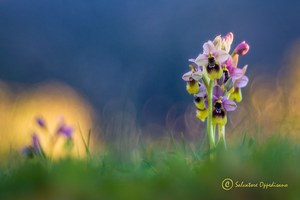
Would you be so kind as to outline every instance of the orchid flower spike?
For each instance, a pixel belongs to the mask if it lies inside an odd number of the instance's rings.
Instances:
[[[248,78],[245,74],[247,69],[247,65],[242,68],[237,67],[238,65],[239,56],[245,55],[250,49],[249,45],[244,41],[237,45],[230,55],[229,54],[234,36],[232,32],[230,32],[224,36],[219,35],[212,41],[207,41],[203,46],[203,53],[198,55],[195,59],[189,59],[192,63],[190,66],[191,70],[183,75],[182,78],[186,83],[186,91],[194,96],[194,104],[196,107],[196,117],[204,122],[207,118],[207,130],[209,149],[211,150],[215,148],[221,142],[226,149],[225,135],[225,126],[227,123],[227,113],[233,111],[238,107],[235,102],[240,102],[242,98],[241,88],[245,87],[248,82]],[[216,138],[215,135],[217,131],[219,137],[217,143],[215,142]]]

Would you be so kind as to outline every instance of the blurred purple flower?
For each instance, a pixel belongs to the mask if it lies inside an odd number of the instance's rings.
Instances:
[[[22,154],[30,158],[32,158],[36,155],[37,156],[41,156],[45,157],[45,155],[40,142],[38,135],[35,133],[34,132],[31,138],[31,145],[24,147],[21,151]]]
[[[33,158],[35,154],[34,150],[32,146],[27,146],[23,148],[22,147],[21,154],[29,158]]]
[[[46,128],[46,123],[44,119],[45,118],[40,117],[42,116],[37,116],[35,119],[36,123],[42,128]]]
[[[36,152],[40,150],[41,146],[39,138],[37,134],[35,132],[32,136],[32,145],[34,149],[35,152],[36,150]]]
[[[73,133],[73,128],[69,126],[68,126],[63,122],[59,127],[57,131],[57,134],[60,135],[64,135],[66,138],[71,139],[72,139]]]

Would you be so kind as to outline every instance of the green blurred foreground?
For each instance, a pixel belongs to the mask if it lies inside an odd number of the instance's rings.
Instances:
[[[201,145],[194,145],[184,140],[172,141],[165,145],[153,142],[137,149],[126,152],[107,147],[107,151],[96,155],[92,155],[84,160],[67,159],[58,161],[48,161],[36,159],[26,160],[16,153],[11,153],[9,157],[2,157],[0,176],[0,199],[112,199],[186,199],[267,199],[300,199],[300,149],[299,145],[282,138],[272,138],[263,144],[259,144],[244,138],[242,143],[233,147],[226,152],[221,150],[216,152],[215,160],[210,161],[207,153]],[[227,191],[221,188],[221,183],[226,178],[232,179],[234,184],[243,182],[244,188],[234,187]],[[289,187],[262,189],[259,182],[270,183],[287,184]],[[252,184],[252,188],[248,187]]]

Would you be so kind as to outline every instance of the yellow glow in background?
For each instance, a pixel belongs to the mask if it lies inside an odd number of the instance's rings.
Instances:
[[[59,122],[64,118],[65,123],[73,128],[74,132],[74,142],[75,146],[70,154],[76,157],[85,157],[85,152],[84,145],[80,133],[80,128],[85,138],[87,138],[88,130],[95,127],[93,120],[94,117],[93,110],[89,104],[77,93],[71,88],[61,83],[54,82],[50,83],[45,83],[29,88],[9,89],[11,88],[3,83],[0,84],[0,153],[6,153],[11,150],[20,150],[25,146],[31,144],[31,135],[35,132],[40,136],[41,144],[48,155],[52,147],[51,153],[54,158],[62,157],[67,152],[62,150],[65,139],[66,138],[60,137],[54,146],[50,144],[50,139],[57,129]],[[35,119],[38,115],[42,117],[46,120],[47,127],[47,131],[43,129],[36,124]]]

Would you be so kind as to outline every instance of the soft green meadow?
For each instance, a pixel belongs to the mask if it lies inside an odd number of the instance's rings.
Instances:
[[[108,146],[101,152],[89,154],[85,159],[79,159],[69,158],[53,161],[46,159],[35,157],[31,159],[24,158],[19,152],[11,152],[6,156],[2,156],[0,176],[0,199],[296,199],[300,199],[300,169],[300,148],[298,144],[283,137],[273,137],[259,144],[253,138],[249,138],[244,135],[238,143],[229,145],[228,150],[218,149],[213,152],[214,158],[210,158],[209,153],[201,141],[190,141],[186,139],[175,139],[169,138],[159,141],[145,142],[125,151],[114,145]],[[226,177],[233,180],[233,188],[224,191],[221,184]],[[224,183],[225,190],[229,186]]]

